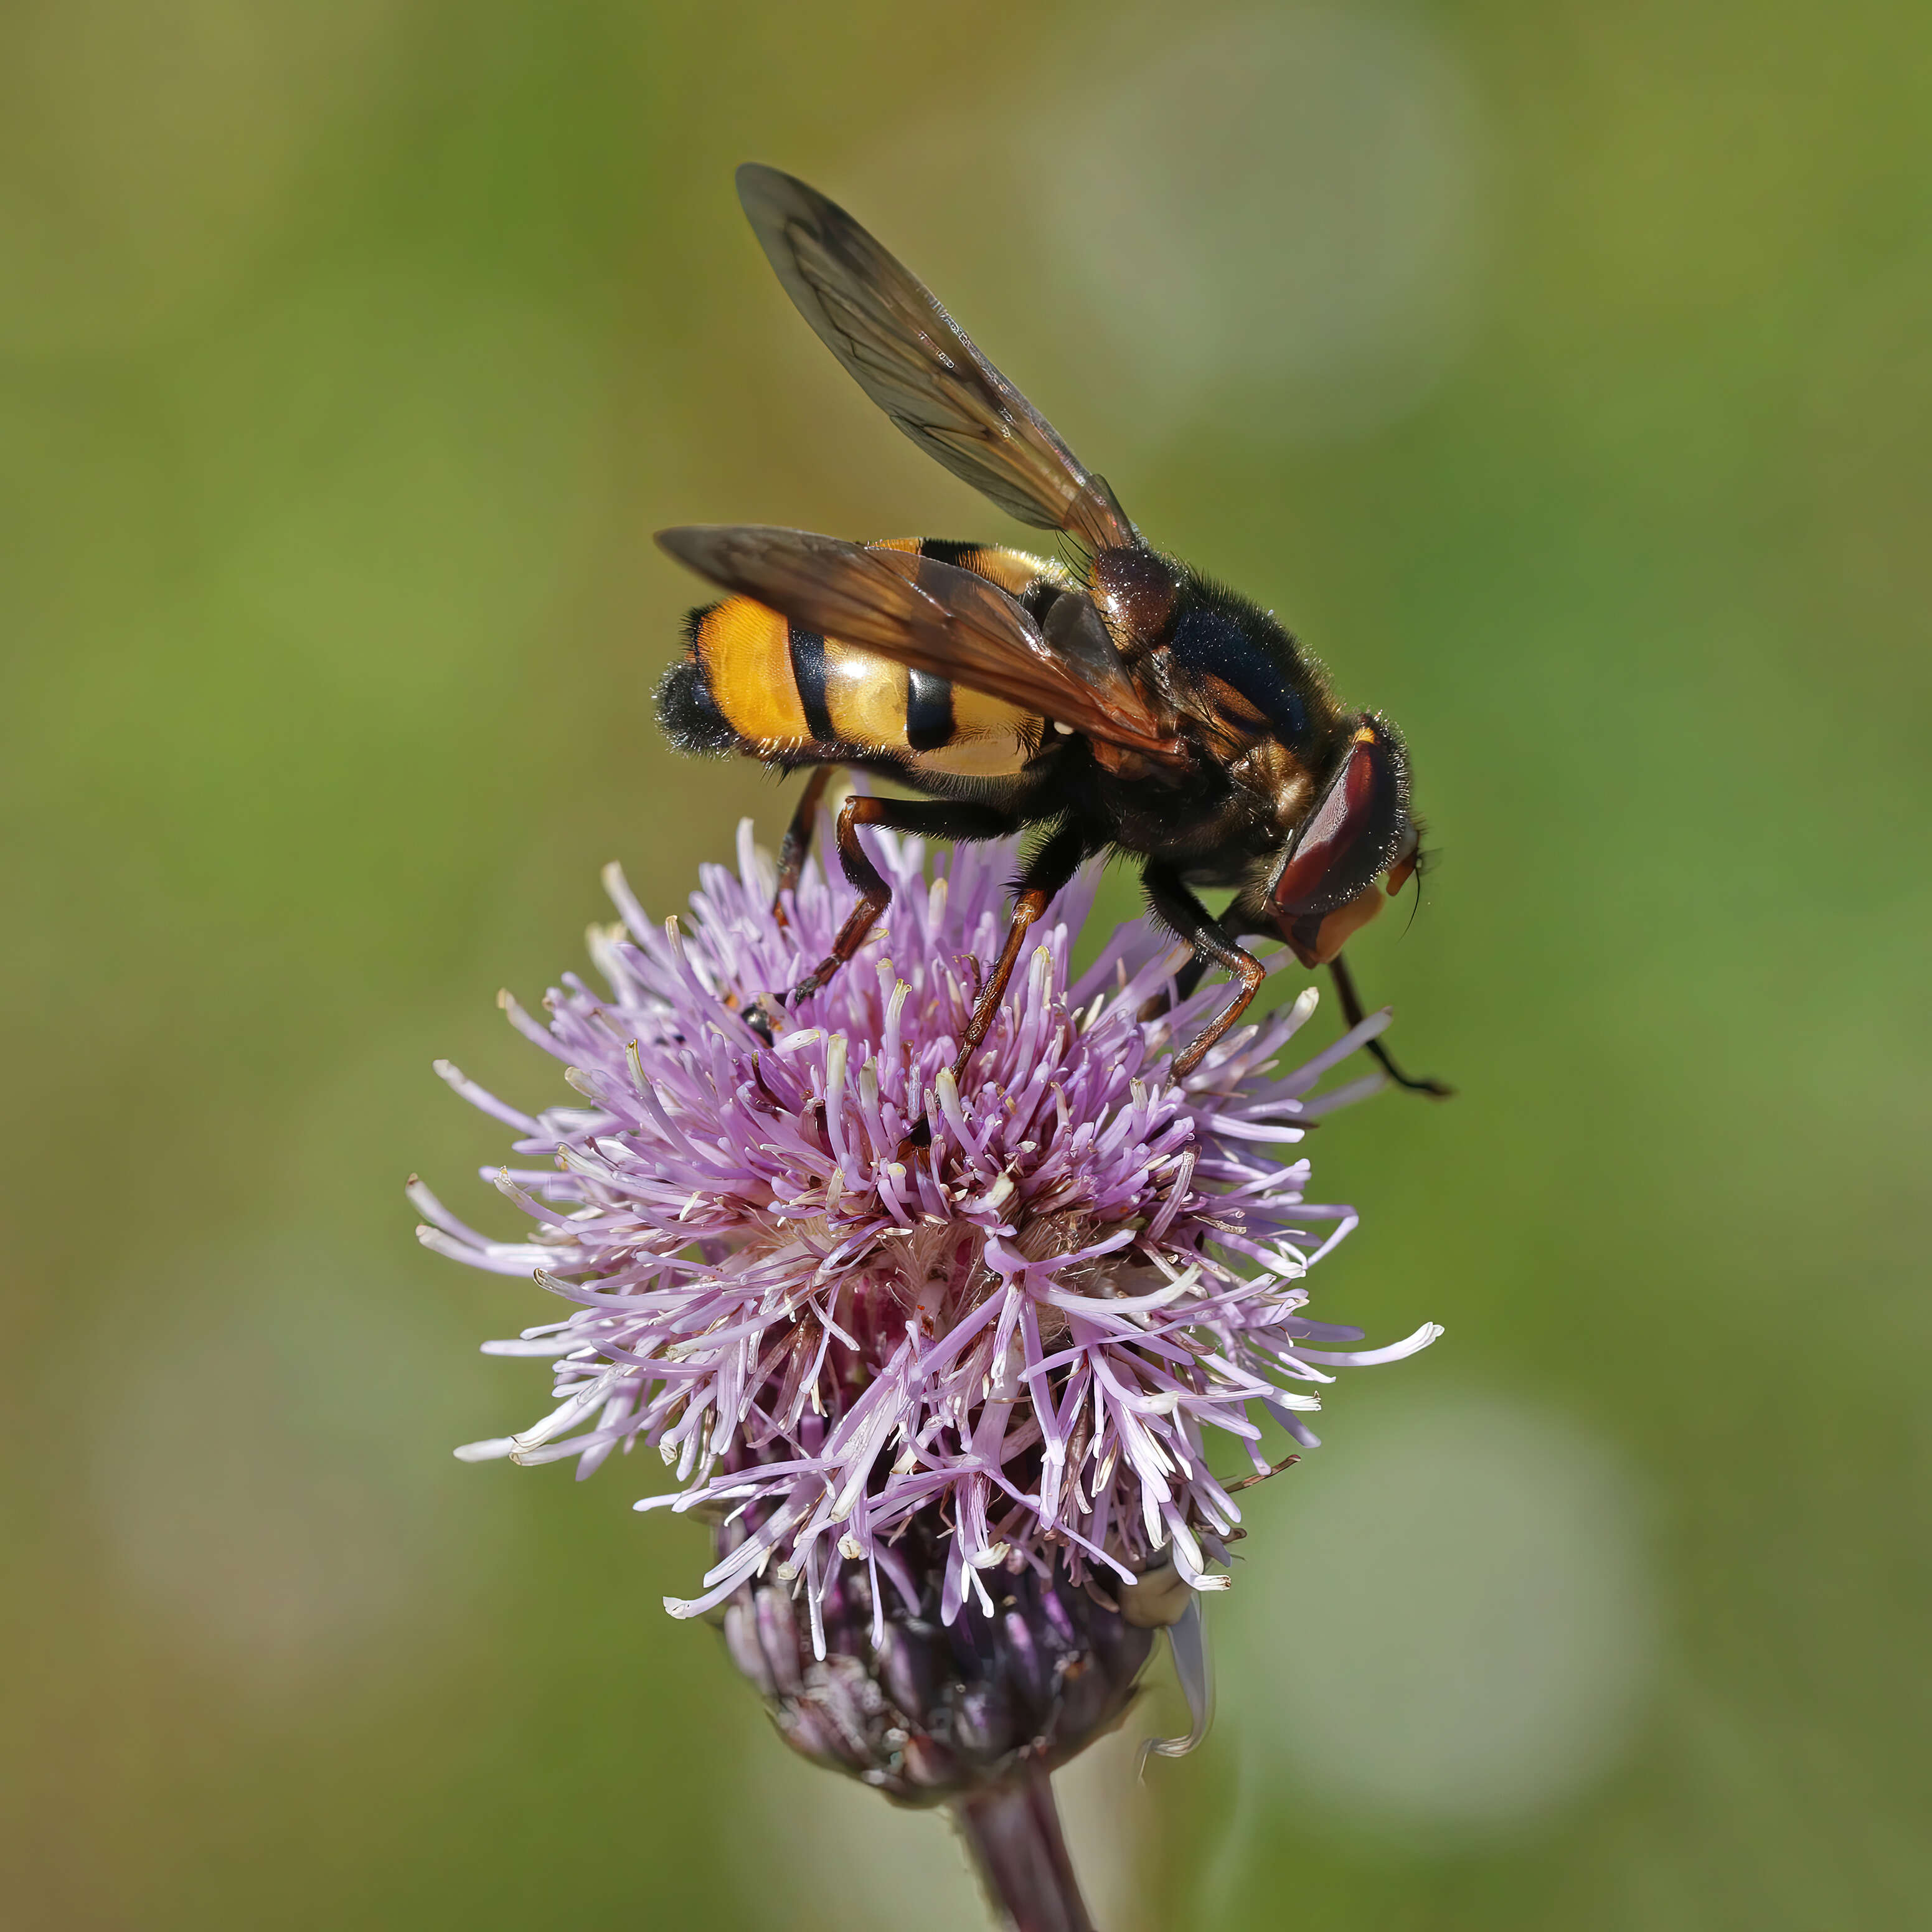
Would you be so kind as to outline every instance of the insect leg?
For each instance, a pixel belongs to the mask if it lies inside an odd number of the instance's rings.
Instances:
[[[1086,855],[1086,841],[1078,826],[1069,824],[1049,837],[1034,856],[1018,886],[1012,920],[1001,954],[980,992],[952,1070],[956,1080],[962,1077],[970,1056],[981,1045],[1001,1004],[1028,931],[1073,876]]]
[[[804,863],[810,851],[820,806],[830,781],[838,767],[832,764],[816,766],[808,779],[780,847],[777,884],[772,905],[772,918],[782,928],[789,923],[783,904],[786,896],[796,890]]]
[[[1174,974],[1174,995],[1172,1001],[1164,991],[1144,1003],[1137,1017],[1143,1022],[1150,1022],[1171,1010],[1172,1006],[1191,998],[1210,967],[1218,962],[1214,958],[1198,952]],[[1266,937],[1278,937],[1270,926],[1248,922],[1240,918],[1238,902],[1222,914],[1218,924],[1222,935],[1237,940],[1251,934]]]
[[[1240,988],[1232,1000],[1174,1061],[1173,1071],[1178,1078],[1192,1072],[1207,1053],[1241,1017],[1267,975],[1262,962],[1232,940],[1181,879],[1166,867],[1149,865],[1142,878],[1152,911],[1195,950],[1196,962],[1222,967],[1240,980]]]
[[[904,800],[854,794],[846,799],[838,815],[836,841],[842,867],[848,881],[862,896],[841,928],[830,954],[792,989],[788,998],[793,1003],[817,991],[857,952],[891,898],[891,890],[860,844],[857,830],[861,825],[874,825],[920,836],[980,840],[1000,836],[1015,829],[1011,818],[992,807],[943,801]]]
[[[1433,1079],[1418,1079],[1403,1074],[1379,1039],[1366,1042],[1366,1050],[1377,1060],[1391,1079],[1402,1088],[1440,1098],[1453,1096],[1454,1088]],[[1339,954],[1328,964],[1348,1027],[1359,1024],[1365,1016],[1364,1008],[1345,958]]]

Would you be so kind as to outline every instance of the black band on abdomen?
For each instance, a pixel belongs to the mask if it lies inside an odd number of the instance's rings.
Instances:
[[[908,671],[905,729],[908,745],[914,752],[928,752],[942,748],[951,742],[955,728],[952,686],[949,680],[914,668]]]
[[[789,628],[789,656],[794,678],[810,734],[814,740],[826,743],[836,742],[837,736],[826,702],[824,638],[794,623]]]

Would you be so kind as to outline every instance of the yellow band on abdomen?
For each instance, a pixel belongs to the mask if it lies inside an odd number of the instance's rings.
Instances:
[[[904,664],[876,652],[827,638],[824,645],[824,702],[837,736],[842,742],[901,752],[908,748],[906,730],[908,671]]]
[[[694,640],[714,701],[731,728],[748,740],[799,742],[812,736],[792,669],[789,646],[790,628],[784,617],[748,597],[726,598],[703,617]]]

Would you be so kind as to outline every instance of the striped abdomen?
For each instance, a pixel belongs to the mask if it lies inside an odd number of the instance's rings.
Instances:
[[[668,672],[658,693],[660,719],[674,741],[688,751],[739,751],[772,761],[887,763],[914,774],[991,778],[1018,773],[1039,749],[1046,725],[1039,715],[873,652],[804,629],[748,597],[735,596],[688,614],[685,657]],[[1022,599],[1040,590],[1066,587],[1070,580],[1057,565],[1015,550],[929,539],[891,539],[868,547],[916,553],[974,572]]]

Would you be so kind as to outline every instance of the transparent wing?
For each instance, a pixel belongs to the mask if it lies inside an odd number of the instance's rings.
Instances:
[[[1064,531],[1094,550],[1136,544],[1138,536],[1103,479],[1084,469],[1049,424],[976,348],[926,286],[843,210],[800,180],[772,168],[748,163],[736,172],[740,202],[775,271],[802,315],[862,388],[904,433],[953,472],[1022,522]]]

